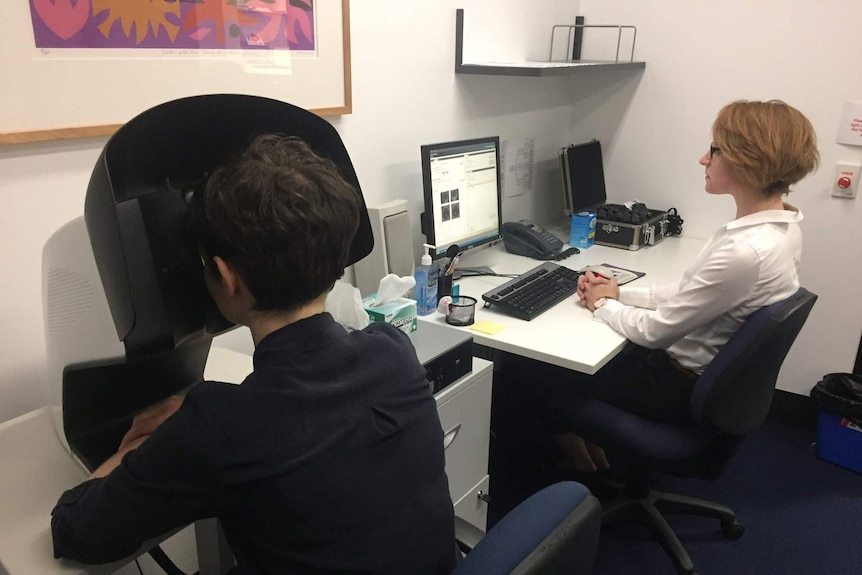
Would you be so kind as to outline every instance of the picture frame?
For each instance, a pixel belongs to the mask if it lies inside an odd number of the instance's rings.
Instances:
[[[37,47],[35,3],[40,3],[44,11],[47,0],[0,2],[0,66],[8,82],[0,94],[0,145],[106,136],[140,113],[160,103],[187,96],[216,93],[237,93],[262,96],[284,101],[324,116],[351,114],[352,108],[349,0],[303,0],[313,12],[313,48],[297,51],[290,49],[249,49],[248,42],[234,49],[113,48],[109,50]],[[114,21],[112,34],[126,34],[134,42],[140,23],[129,26],[127,22]],[[113,0],[78,0],[77,5],[98,6],[104,13]],[[279,6],[290,0],[269,1],[247,0],[246,5]],[[176,27],[176,19],[155,27],[157,34]],[[155,36],[152,21],[145,33]],[[197,0],[199,5],[220,0]],[[72,3],[50,3],[51,7]],[[101,12],[101,26],[107,21]],[[70,21],[66,13],[60,22]],[[182,5],[173,0],[172,6]]]

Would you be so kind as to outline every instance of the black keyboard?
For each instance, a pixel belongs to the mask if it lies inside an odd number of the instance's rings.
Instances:
[[[492,306],[512,316],[529,321],[568,297],[577,291],[577,282],[581,273],[551,262],[547,262],[528,271],[498,287],[482,295],[486,307]]]

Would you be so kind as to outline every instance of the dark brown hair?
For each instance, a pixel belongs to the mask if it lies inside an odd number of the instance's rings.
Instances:
[[[344,180],[333,162],[317,155],[300,138],[266,135],[258,137],[236,158],[218,169],[209,177],[202,194],[196,194],[192,210],[195,232],[205,259],[219,256],[234,265],[254,297],[258,310],[292,310],[328,291],[342,274],[347,264],[349,249],[358,226],[359,194]]]

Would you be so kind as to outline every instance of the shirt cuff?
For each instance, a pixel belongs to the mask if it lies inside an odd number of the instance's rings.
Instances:
[[[601,307],[594,312],[594,318],[608,324],[610,323],[610,319],[620,311],[626,307],[626,305],[615,299],[608,298],[607,302]]]

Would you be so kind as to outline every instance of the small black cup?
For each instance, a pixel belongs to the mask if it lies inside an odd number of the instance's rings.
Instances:
[[[453,275],[445,275],[441,269],[440,275],[438,277],[437,287],[438,295],[438,302],[441,297],[446,296],[452,296],[453,279]]]
[[[475,308],[477,301],[475,298],[468,296],[453,296],[452,301],[448,307],[448,313],[446,316],[446,323],[458,326],[468,326],[473,324],[475,320]]]

